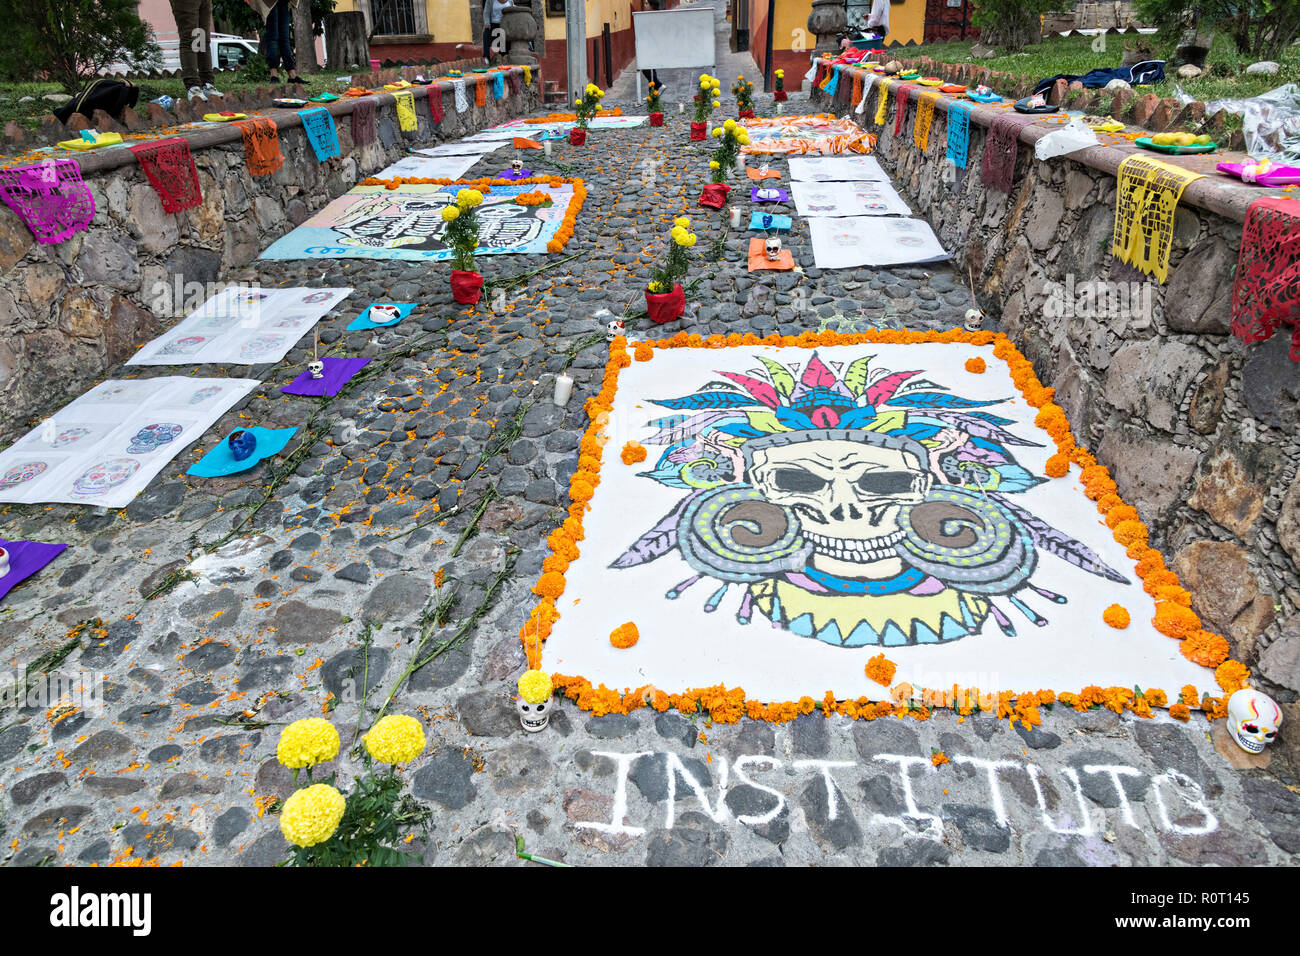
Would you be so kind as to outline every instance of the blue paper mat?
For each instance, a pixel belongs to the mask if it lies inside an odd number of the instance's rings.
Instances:
[[[788,231],[792,225],[792,218],[788,216],[769,213],[763,213],[755,211],[751,216],[749,226],[750,230],[767,231]]]
[[[416,303],[378,302],[371,305],[394,305],[398,307],[400,315],[397,321],[381,324],[374,323],[369,320],[369,306],[345,328],[346,331],[361,330],[377,328],[391,328],[401,323],[416,307]]]
[[[256,446],[249,457],[238,462],[232,456],[228,441],[229,435],[224,436],[218,444],[188,470],[187,474],[199,477],[216,477],[234,474],[250,469],[264,459],[279,454],[296,432],[297,428],[277,429],[268,429],[260,427],[252,427],[242,430],[252,433],[256,438]]]

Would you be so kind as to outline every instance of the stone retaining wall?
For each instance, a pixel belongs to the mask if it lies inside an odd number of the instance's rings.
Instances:
[[[435,127],[426,96],[416,96],[418,131],[399,132],[392,94],[378,94],[375,143],[359,146],[353,144],[350,117],[356,101],[348,98],[328,105],[339,132],[341,156],[319,163],[304,135],[297,112],[275,112],[285,165],[272,176],[254,178],[248,172],[239,131],[231,125],[208,127],[188,134],[204,196],[202,206],[177,214],[167,214],[129,150],[110,150],[79,157],[85,178],[95,196],[97,212],[89,229],[58,245],[36,245],[26,227],[8,208],[0,205],[0,448],[16,437],[32,418],[44,415],[81,393],[184,312],[173,291],[190,283],[213,283],[254,259],[263,249],[365,177],[385,168],[412,147],[426,146],[533,112],[540,106],[537,71],[522,92],[476,107],[469,91],[470,110],[458,114],[450,85],[443,89],[444,123]]]
[[[1128,152],[1095,148],[1046,162],[1036,161],[1031,144],[1047,131],[1032,127],[1023,132],[1012,195],[983,187],[980,168],[991,109],[971,115],[967,169],[946,162],[946,101],[939,101],[924,153],[913,144],[910,120],[901,136],[893,136],[893,105],[875,153],[915,210],[927,218],[964,273],[972,273],[980,302],[1031,361],[1043,383],[1055,387],[1081,445],[1091,448],[1111,470],[1124,498],[1135,506],[1190,591],[1207,628],[1230,637],[1237,656],[1291,691],[1300,689],[1300,484],[1295,483],[1300,447],[1297,432],[1300,365],[1288,358],[1288,334],[1248,348],[1230,334],[1230,304],[1244,211],[1258,192],[1207,178],[1188,186],[1177,212],[1169,280],[1162,286],[1110,256],[1118,164]],[[1115,306],[1089,311],[1079,287],[1100,279],[1116,296]],[[871,123],[877,94],[870,90],[860,122]],[[826,94],[814,89],[814,103],[828,109]],[[1074,291],[1073,315],[1063,302]]]

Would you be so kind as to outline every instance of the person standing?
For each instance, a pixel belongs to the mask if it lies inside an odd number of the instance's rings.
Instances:
[[[507,4],[502,0],[484,0],[483,9],[483,58],[490,63],[492,55],[492,46],[496,31],[500,29],[504,9]]]
[[[212,0],[169,0],[177,27],[181,70],[189,101],[207,101],[210,97],[219,99],[224,96],[214,85],[211,42]]]
[[[650,69],[641,71],[648,84],[657,87],[662,95],[664,89],[656,70]],[[661,0],[645,0],[644,10],[657,11],[663,9]]]
[[[292,11],[298,0],[274,0],[268,3],[264,0],[249,0],[251,4],[264,19],[265,25],[262,42],[263,55],[267,62],[270,73],[270,83],[281,83],[278,73],[281,62],[288,74],[287,83],[300,84],[304,82],[297,74],[291,29]]]

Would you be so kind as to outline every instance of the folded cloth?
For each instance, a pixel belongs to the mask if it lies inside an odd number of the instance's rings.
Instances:
[[[518,149],[540,149],[544,147],[536,140],[524,137],[513,137],[513,146]]]
[[[725,184],[713,183],[705,186],[699,201],[700,205],[720,210],[726,202],[731,187]]]
[[[279,390],[284,393],[319,397],[323,396],[332,397],[338,394],[345,384],[371,360],[367,358],[340,358],[326,357],[322,361],[325,366],[322,379],[313,379],[309,372],[304,371],[291,383]]]
[[[1164,80],[1165,73],[1164,68],[1165,60],[1150,60],[1138,63],[1130,67],[1106,68],[1099,68],[1082,75],[1061,74],[1042,80],[1035,86],[1033,93],[1044,94],[1052,89],[1058,80],[1064,80],[1068,83],[1077,81],[1086,88],[1102,88],[1115,79],[1120,79],[1132,86],[1157,84]]]
[[[789,192],[784,189],[768,187],[752,187],[751,194],[751,202],[767,202],[788,203],[790,200]]]
[[[496,178],[510,180],[519,180],[533,176],[533,171],[528,169],[521,169],[517,174],[511,169],[507,169],[498,173]]]
[[[250,469],[263,460],[280,453],[297,431],[297,428],[269,429],[256,426],[241,430],[255,438],[255,443],[251,454],[241,460],[235,460],[228,436],[222,440],[188,470],[187,474],[199,477],[217,477],[234,474]]]
[[[397,307],[399,314],[397,320],[386,322],[378,322],[372,321],[370,307],[363,312],[346,327],[346,331],[362,330],[375,328],[390,327],[398,324],[415,309],[417,303],[376,303],[372,305],[391,305]]]
[[[750,241],[748,253],[748,272],[765,270],[784,271],[789,271],[795,268],[791,250],[782,248],[776,261],[768,260],[765,249],[765,240],[760,237],[753,237]]]
[[[754,167],[747,167],[747,171],[748,177],[752,180],[761,180],[770,178],[780,180],[781,174],[777,171],[769,168],[764,172]]]
[[[69,545],[63,544],[51,544],[26,540],[10,540],[0,539],[0,544],[8,553],[9,573],[0,576],[0,598],[4,597],[9,591],[23,581],[35,574],[55,559]]]
[[[792,227],[792,217],[783,215],[756,211],[751,214],[749,226],[750,230],[760,230],[770,232],[774,231],[778,232],[787,231]]]

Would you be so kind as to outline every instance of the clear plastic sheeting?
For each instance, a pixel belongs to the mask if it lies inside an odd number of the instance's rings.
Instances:
[[[1287,84],[1259,96],[1246,99],[1222,99],[1206,103],[1206,117],[1211,116],[1222,110],[1242,117],[1247,152],[1253,157],[1300,161],[1300,87],[1294,84]]]

